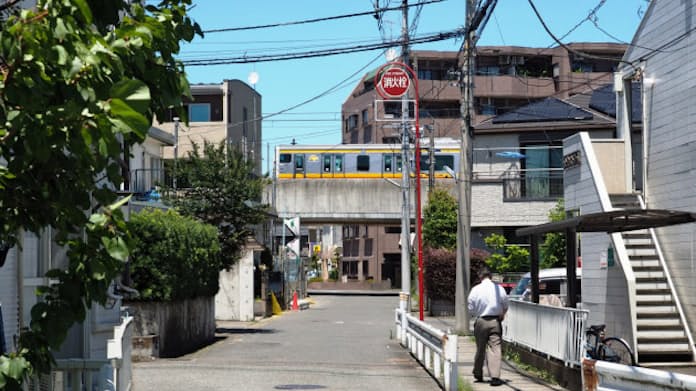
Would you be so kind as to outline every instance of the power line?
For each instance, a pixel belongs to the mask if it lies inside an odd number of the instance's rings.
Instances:
[[[271,55],[265,55],[236,57],[212,59],[182,60],[182,63],[186,66],[204,66],[251,63],[277,61],[318,57],[367,51],[390,48],[401,44],[401,39],[384,42],[323,50]],[[463,28],[445,32],[413,38],[408,42],[411,44],[417,44],[441,41],[458,37],[463,34]]]
[[[369,15],[379,15],[380,12],[395,10],[400,10],[404,7],[400,6],[399,7],[381,8],[380,9],[376,8],[370,11],[369,11],[326,17],[318,18],[296,21],[254,26],[240,27],[224,28],[214,29],[203,31],[203,34],[223,32],[228,32],[250,30],[270,28],[312,23],[334,20]],[[413,4],[409,4],[408,7],[415,7],[444,1],[446,0],[429,0]]]
[[[534,0],[528,0],[528,4],[529,3],[542,26],[549,36],[557,43],[568,51],[577,55],[587,58],[598,59],[602,60],[615,61],[619,62],[626,63],[626,62],[619,58],[600,56],[579,51],[569,47],[553,34],[540,14],[533,1]]]

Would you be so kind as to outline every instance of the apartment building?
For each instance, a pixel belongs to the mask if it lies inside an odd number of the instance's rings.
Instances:
[[[627,46],[623,44],[605,43],[572,43],[564,47],[536,48],[505,46],[481,46],[476,49],[474,87],[474,124],[550,96],[566,98],[580,92],[610,83],[614,72]],[[446,137],[459,138],[461,126],[460,102],[461,89],[458,83],[461,57],[457,51],[411,51],[410,56],[410,65],[418,76],[420,124],[424,127],[426,136],[433,132],[435,137]],[[375,102],[380,100],[374,88],[375,70],[366,74],[350,94],[342,106],[342,142],[346,144],[365,143],[400,143],[399,129],[375,117]],[[398,118],[401,114],[401,102],[385,102],[384,111]],[[577,55],[574,51],[581,52],[592,57]]]
[[[178,124],[178,158],[185,158],[195,142],[202,147],[204,141],[216,143],[224,141],[229,147],[238,149],[250,160],[255,163],[255,173],[260,176],[262,156],[261,144],[262,126],[261,115],[262,109],[261,96],[255,89],[244,82],[236,80],[225,80],[220,83],[200,84],[191,85],[191,92],[193,99],[185,104],[189,123],[185,124],[181,118]],[[175,122],[173,114],[163,123],[153,126],[173,135],[175,131]],[[165,148],[164,159],[174,159],[174,147]]]

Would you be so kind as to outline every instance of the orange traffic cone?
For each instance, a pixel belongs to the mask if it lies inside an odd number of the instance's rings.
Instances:
[[[297,291],[294,291],[293,293],[292,306],[292,310],[295,311],[299,310],[298,299]]]

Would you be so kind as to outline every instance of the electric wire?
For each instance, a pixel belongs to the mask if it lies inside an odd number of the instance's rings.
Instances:
[[[183,65],[188,66],[206,66],[236,64],[291,60],[318,57],[322,57],[341,54],[360,52],[382,49],[386,49],[401,44],[401,39],[383,42],[324,50],[319,50],[295,53],[288,53],[273,55],[264,55],[209,59],[182,60]],[[435,34],[412,38],[409,43],[414,44],[428,43],[451,39],[460,36],[463,32],[463,28],[450,31],[442,32]]]
[[[373,15],[380,12],[403,9],[402,5],[397,7],[383,8],[382,9],[334,16],[310,19],[303,20],[299,21],[285,22],[271,24],[252,26],[224,28],[212,29],[203,31],[204,34],[224,32],[242,31],[260,29],[280,27],[320,22],[369,15]],[[407,5],[407,7],[415,7],[444,1],[446,0],[430,0]]]

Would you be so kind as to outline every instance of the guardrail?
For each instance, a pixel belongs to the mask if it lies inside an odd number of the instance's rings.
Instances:
[[[585,358],[583,362],[583,390],[588,391],[637,390],[646,391],[696,390],[696,376],[694,376],[659,370],[633,366],[629,366],[603,361],[597,361]]]
[[[445,391],[454,391],[458,389],[457,355],[457,335],[446,333],[423,322],[399,309],[395,309],[396,337],[401,343],[438,382]]]
[[[547,356],[560,360],[567,366],[574,366],[579,367],[584,350],[584,333],[589,312],[590,311],[570,308],[549,306],[518,300],[510,300],[508,312],[503,323],[503,339],[507,342],[519,345]]]

